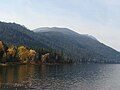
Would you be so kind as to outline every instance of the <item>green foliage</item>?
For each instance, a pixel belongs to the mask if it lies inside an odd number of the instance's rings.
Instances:
[[[65,60],[63,56],[61,55],[63,54],[57,53],[55,52],[50,49],[39,48],[35,50],[34,50],[30,48],[26,48],[28,47],[21,45],[23,46],[20,46],[16,47],[18,46],[13,46],[13,45],[8,47],[6,51],[5,50],[4,46],[2,41],[0,41],[0,49],[1,47],[0,52],[0,62],[4,63],[8,62],[12,62],[27,63],[35,62],[44,63],[64,63],[64,59]]]
[[[37,31],[37,32],[30,31],[30,30],[20,25],[13,23],[8,23],[0,22],[0,39],[6,43],[7,45],[11,45],[12,44],[17,46],[20,45],[25,45],[25,46],[33,49],[36,50],[38,56],[35,58],[38,58],[39,62],[42,56],[43,55],[50,52],[62,52],[62,56],[64,56],[68,61],[68,59],[73,61],[76,62],[120,62],[120,53],[109,47],[99,42],[99,41],[92,37],[92,38],[88,36],[79,34],[75,32],[65,28],[42,28],[42,32],[38,30]],[[51,58],[56,56],[53,54],[52,54]],[[2,57],[3,56],[2,51],[0,57]]]

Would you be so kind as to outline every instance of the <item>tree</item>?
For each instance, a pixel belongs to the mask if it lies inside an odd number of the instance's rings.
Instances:
[[[45,53],[47,54],[42,55],[41,59],[42,61],[42,63],[46,63],[49,59],[50,53]]]
[[[4,42],[0,41],[0,61],[2,61],[4,53],[4,48],[3,43]]]
[[[29,53],[28,57],[29,55],[29,60],[32,61],[34,60],[36,55],[36,51],[31,49],[30,48]]]
[[[29,51],[25,46],[19,46],[18,49],[18,56],[21,62],[27,62],[28,61]]]
[[[14,61],[15,59],[16,52],[15,48],[16,47],[12,45],[12,46],[9,47],[7,51],[7,57],[8,61]]]

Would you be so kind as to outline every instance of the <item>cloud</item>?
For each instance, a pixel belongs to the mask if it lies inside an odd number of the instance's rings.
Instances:
[[[8,22],[15,22],[26,26],[31,29],[41,27],[45,27],[50,26],[50,27],[54,26],[65,27],[72,29],[80,33],[87,33],[92,35],[96,37],[102,42],[108,45],[113,47],[118,50],[120,50],[120,41],[119,43],[120,38],[119,33],[120,35],[119,27],[120,29],[120,23],[119,25],[120,19],[120,9],[119,11],[120,5],[119,6],[120,2],[119,0],[74,0],[65,0],[67,1],[62,0],[10,0],[12,1],[6,0],[1,0],[0,3],[0,20]]]
[[[103,2],[108,6],[113,6],[120,5],[120,0],[102,0],[102,2]]]

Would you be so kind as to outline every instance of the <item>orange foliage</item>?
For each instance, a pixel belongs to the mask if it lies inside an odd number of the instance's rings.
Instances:
[[[18,53],[20,60],[24,62],[24,61],[28,61],[29,51],[25,46],[21,46],[19,47],[18,48]]]
[[[7,56],[13,56],[14,57],[16,53],[16,52],[14,48],[14,46],[12,46],[8,48],[7,52]]]
[[[4,42],[0,41],[0,51],[4,50],[3,49],[3,43]]]

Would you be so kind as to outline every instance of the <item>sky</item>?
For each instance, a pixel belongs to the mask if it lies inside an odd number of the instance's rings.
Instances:
[[[68,28],[77,32],[81,34],[88,34],[92,35],[98,39],[101,42],[117,50],[118,51],[120,51],[120,6],[120,0],[0,0],[0,21],[9,22],[15,22],[19,24],[24,25],[28,28],[32,30],[36,28],[43,27],[59,27]]]

